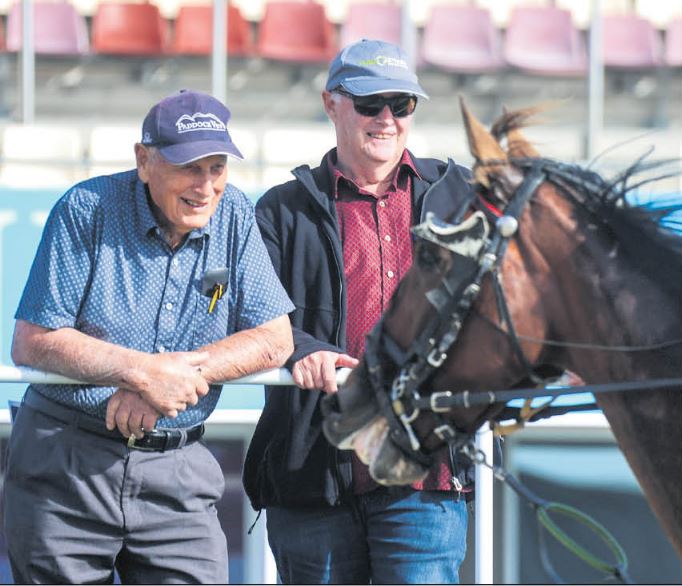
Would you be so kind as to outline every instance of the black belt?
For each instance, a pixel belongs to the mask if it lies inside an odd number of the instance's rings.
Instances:
[[[137,440],[134,435],[127,439],[117,430],[108,430],[104,421],[73,408],[63,405],[48,398],[29,387],[25,394],[22,404],[27,406],[61,422],[71,424],[78,428],[112,440],[127,444],[128,448],[145,451],[163,451],[177,449],[197,441],[204,435],[205,427],[203,423],[193,427],[184,429],[155,429],[146,431],[143,437]]]

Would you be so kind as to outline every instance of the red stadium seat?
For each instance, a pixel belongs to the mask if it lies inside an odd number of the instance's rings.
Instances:
[[[64,2],[37,2],[33,5],[34,23],[34,31],[33,46],[36,54],[61,55],[81,55],[89,53],[89,41],[85,17],[78,13],[72,4]],[[21,50],[22,46],[22,3],[15,3],[8,14],[7,23],[7,50],[14,52]]]
[[[337,51],[333,26],[326,16],[324,6],[313,1],[309,0],[304,2],[271,1],[266,4],[264,14],[260,23],[257,47],[259,55],[265,58],[284,61],[304,63],[328,62]]]
[[[504,57],[509,64],[529,73],[552,76],[575,76],[584,75],[587,70],[587,62],[585,45],[579,30],[574,26],[570,11],[551,6],[519,6],[512,11],[507,28],[504,46]]]
[[[137,56],[151,56],[163,54],[166,48],[167,30],[167,23],[161,15],[157,6],[152,4],[116,3],[103,2],[98,5],[93,19],[92,32],[92,47],[94,52],[102,54],[111,54]]]
[[[364,38],[383,40],[397,44],[401,43],[401,9],[400,4],[380,2],[360,2],[349,5],[347,16],[341,28],[340,46],[344,47]]]
[[[624,69],[641,69],[654,68],[662,64],[662,44],[658,33],[651,22],[634,14],[614,14],[603,16],[603,57],[605,66]]]
[[[469,5],[437,5],[432,8],[429,18],[425,25],[421,49],[421,57],[424,62],[451,71],[465,73],[477,73],[490,72],[500,69],[504,64],[501,53],[501,39],[499,31],[494,25],[488,10]]]
[[[175,31],[172,52],[177,54],[194,55],[209,55],[212,51],[213,8],[209,5],[189,5],[180,7],[175,20]],[[238,7],[227,4],[227,50],[230,55],[241,56],[248,56],[254,53],[254,46],[250,24],[244,18]]]
[[[682,67],[682,16],[671,20],[668,24],[666,31],[665,54],[665,62],[668,66],[675,67]]]

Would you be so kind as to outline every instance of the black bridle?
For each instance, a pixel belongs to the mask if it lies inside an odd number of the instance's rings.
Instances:
[[[433,412],[439,424],[430,432],[443,442],[459,448],[470,440],[470,435],[456,428],[440,415],[453,409],[496,404],[519,398],[543,397],[582,392],[602,392],[673,388],[682,388],[682,378],[566,387],[555,389],[539,388],[474,392],[460,392],[442,391],[423,396],[419,390],[445,362],[449,351],[458,338],[462,326],[480,292],[483,279],[490,274],[493,284],[499,317],[518,360],[525,370],[528,379],[538,386],[545,382],[537,375],[523,351],[509,311],[500,278],[500,267],[511,238],[516,234],[521,214],[537,189],[552,174],[562,178],[563,168],[548,170],[541,159],[533,163],[501,215],[496,219],[494,232],[489,239],[488,217],[477,211],[464,227],[470,227],[476,222],[484,222],[477,244],[470,244],[462,250],[449,245],[447,236],[461,229],[456,225],[446,230],[432,218],[412,229],[416,236],[452,250],[458,258],[442,278],[439,286],[425,294],[436,311],[420,334],[406,351],[402,351],[384,329],[382,319],[367,337],[365,355],[369,382],[381,412],[388,421],[391,439],[406,455],[426,466],[431,462],[429,451],[422,447],[428,436],[420,441],[412,426],[421,411]],[[397,371],[389,380],[382,360],[388,357]],[[454,222],[459,223],[473,202],[474,194],[463,206]],[[570,408],[563,407],[547,411],[546,416],[567,412]],[[645,351],[649,347],[627,348],[631,351]],[[661,346],[682,343],[678,339]],[[385,391],[390,387],[390,397]]]

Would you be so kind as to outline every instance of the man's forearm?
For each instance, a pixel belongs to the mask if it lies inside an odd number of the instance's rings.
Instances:
[[[205,346],[200,349],[209,353],[209,358],[202,366],[202,373],[206,380],[211,383],[230,380],[268,369],[282,367],[293,350],[293,343],[288,316],[282,316],[255,328],[238,332],[218,342]]]
[[[140,363],[145,357],[145,353],[115,345],[89,336],[72,328],[62,328],[55,330],[50,330],[18,320],[12,350],[12,357],[16,365],[26,366],[103,386],[135,388],[139,385],[137,370]]]

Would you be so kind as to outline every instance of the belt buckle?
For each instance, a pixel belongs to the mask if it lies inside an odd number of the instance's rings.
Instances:
[[[137,450],[142,451],[158,451],[158,449],[156,448],[136,444],[138,438],[131,434],[127,440],[127,444],[128,448]],[[148,431],[152,432],[157,430],[156,429],[150,430]],[[139,439],[143,440],[145,436]]]

